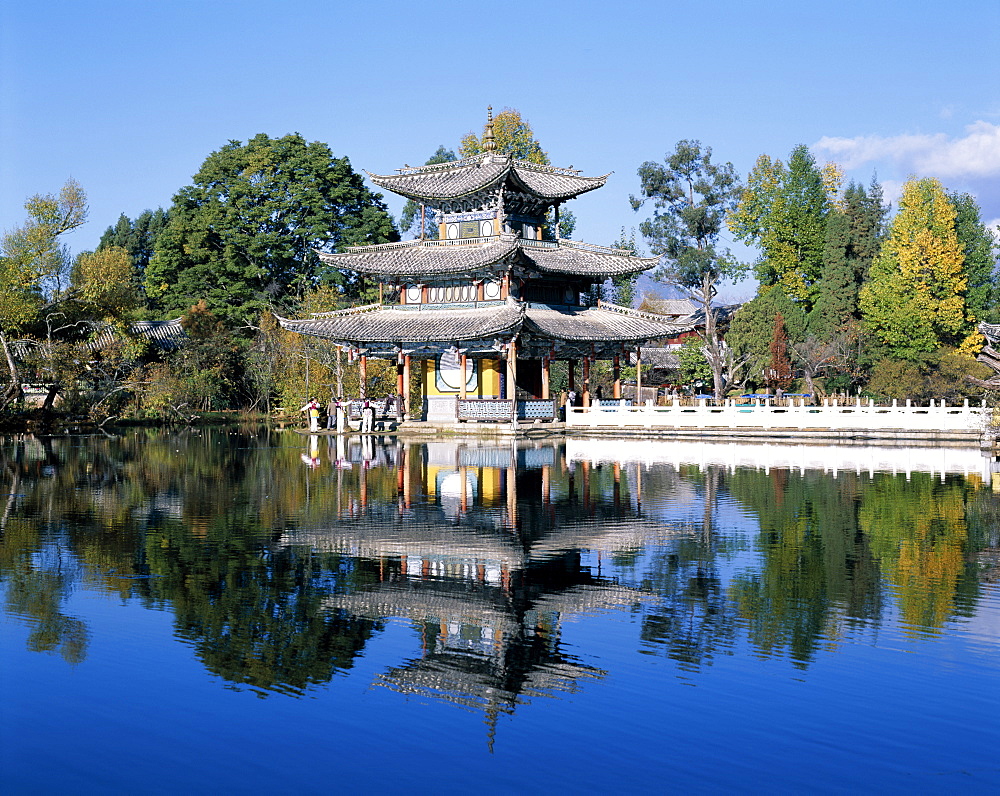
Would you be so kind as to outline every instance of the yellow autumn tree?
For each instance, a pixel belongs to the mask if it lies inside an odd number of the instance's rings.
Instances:
[[[891,224],[888,237],[872,264],[868,283],[861,289],[859,300],[865,326],[887,349],[890,356],[912,360],[921,354],[935,351],[944,345],[961,345],[965,337],[972,332],[967,314],[965,297],[967,282],[963,269],[964,257],[955,232],[955,210],[938,179],[909,180],[905,185],[897,214]]]
[[[531,126],[521,115],[519,111],[513,108],[505,108],[493,118],[493,129],[496,151],[510,155],[514,158],[542,165],[550,165],[549,157],[535,138]],[[483,140],[470,131],[460,142],[459,155],[463,158],[474,156],[484,151]],[[486,131],[484,126],[484,138]]]

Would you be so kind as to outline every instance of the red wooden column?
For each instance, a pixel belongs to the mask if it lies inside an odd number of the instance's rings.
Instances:
[[[636,388],[635,405],[642,405],[641,397],[642,379],[641,368],[642,364],[641,359],[641,348],[637,346],[636,353]]]
[[[621,398],[621,377],[620,356],[615,353],[613,360],[613,376],[614,380],[613,389],[613,398],[617,400]]]
[[[411,365],[411,360],[409,355],[403,356],[403,372],[402,376],[403,384],[403,407],[404,417],[412,416],[410,409],[410,397]]]
[[[544,355],[542,361],[542,373],[541,398],[545,400],[550,398],[550,359],[549,355]]]
[[[591,361],[589,356],[585,356],[583,362],[583,407],[590,407],[590,381]]]
[[[359,385],[360,399],[365,400],[367,393],[367,355],[361,355],[359,361]]]

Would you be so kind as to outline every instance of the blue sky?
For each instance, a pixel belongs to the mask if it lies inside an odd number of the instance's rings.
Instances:
[[[820,162],[833,159],[848,167],[848,177],[867,183],[876,172],[891,199],[908,175],[939,177],[947,188],[976,194],[987,222],[1000,221],[1000,4],[994,0],[953,0],[947,3],[848,0],[837,3],[732,1],[597,3],[579,2],[435,3],[244,0],[163,0],[159,2],[7,0],[0,15],[0,228],[9,229],[23,221],[22,203],[29,194],[57,192],[68,176],[80,181],[90,197],[90,222],[66,238],[73,251],[89,249],[122,212],[133,218],[146,208],[167,207],[209,154],[229,140],[297,132],[349,157],[355,169],[387,174],[404,163],[421,164],[441,143],[455,149],[462,134],[482,127],[486,106],[519,108],[555,165],[573,166],[590,175],[614,172],[604,189],[573,201],[578,238],[607,245],[646,216],[632,211],[627,198],[638,190],[637,168],[644,160],[660,160],[682,138],[699,139],[745,175],[761,152],[784,158],[799,142],[809,145]],[[753,286],[737,285],[724,298],[748,298]],[[398,215],[403,200],[389,196],[389,208]]]

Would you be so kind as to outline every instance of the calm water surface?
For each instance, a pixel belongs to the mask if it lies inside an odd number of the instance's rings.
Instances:
[[[169,433],[136,431],[119,438],[0,438],[0,706],[0,779],[5,793],[130,793],[529,792],[996,792],[1000,785],[1000,473],[976,451],[790,447],[631,441],[404,443],[392,438],[312,438],[289,432],[205,430]]]

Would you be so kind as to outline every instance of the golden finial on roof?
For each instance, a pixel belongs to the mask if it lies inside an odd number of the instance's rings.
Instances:
[[[492,152],[496,150],[496,145],[494,137],[493,127],[492,106],[488,106],[488,118],[483,138],[483,150],[487,152]]]

